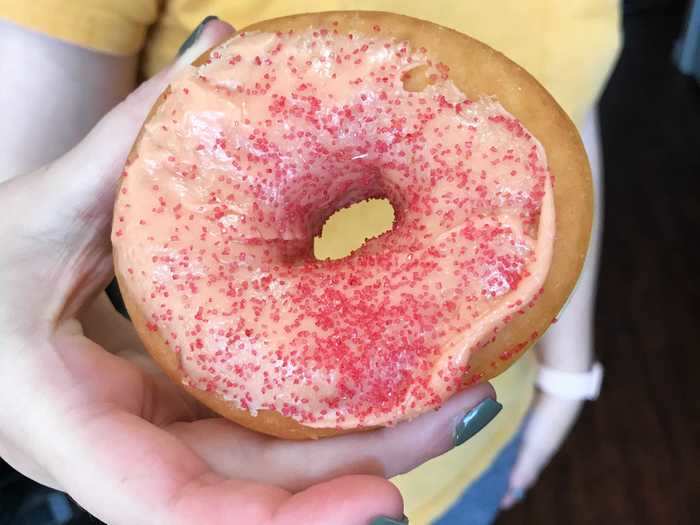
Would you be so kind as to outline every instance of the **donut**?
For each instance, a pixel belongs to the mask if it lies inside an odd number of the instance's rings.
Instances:
[[[287,439],[311,439],[396,424],[437,408],[459,390],[500,374],[532,345],[556,317],[575,284],[585,258],[591,226],[593,193],[587,159],[575,126],[546,90],[529,74],[500,53],[463,34],[432,23],[390,13],[350,11],[298,15],[256,23],[203,55],[172,83],[154,105],[129,155],[117,193],[112,234],[115,272],[129,314],[148,352],[173,381],[215,412],[252,430]],[[388,198],[396,214],[392,229],[338,260],[316,260],[312,242],[330,216],[340,209],[371,198]]]

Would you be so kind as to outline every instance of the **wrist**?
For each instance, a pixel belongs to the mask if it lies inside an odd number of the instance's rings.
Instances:
[[[545,356],[540,357],[539,362],[540,367],[544,367],[555,370],[568,373],[577,374],[585,373],[589,372],[596,362],[592,353],[589,355],[585,355],[569,356],[565,359],[552,358]]]

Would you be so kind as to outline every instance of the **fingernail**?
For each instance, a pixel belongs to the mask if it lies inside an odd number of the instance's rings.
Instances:
[[[202,21],[194,30],[184,42],[179,49],[177,55],[178,57],[185,53],[198,39],[203,31],[205,27],[210,21],[214,20],[218,20],[218,17],[210,15],[203,19]]]
[[[409,522],[408,517],[404,515],[400,521],[393,518],[382,516],[376,518],[372,521],[370,525],[407,525]]]
[[[525,491],[521,488],[516,488],[512,490],[511,495],[512,500],[513,504],[517,503],[523,500],[523,499],[525,495]]]
[[[502,405],[498,402],[490,398],[486,398],[475,407],[468,411],[456,426],[454,436],[454,445],[459,446],[475,435],[489,423],[502,410]]]

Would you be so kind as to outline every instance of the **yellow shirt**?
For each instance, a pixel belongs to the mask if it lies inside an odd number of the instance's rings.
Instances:
[[[391,11],[433,21],[471,35],[501,51],[531,72],[553,95],[578,125],[592,107],[614,62],[620,43],[618,0],[244,0],[34,0],[30,1],[0,0],[0,16],[55,37],[106,53],[126,55],[145,52],[144,73],[150,76],[171,61],[181,43],[205,16],[213,14],[239,27],[264,19],[308,11],[359,9]],[[425,524],[440,516],[490,463],[519,427],[532,398],[536,364],[530,352],[493,382],[505,408],[493,422],[466,444],[394,480],[404,495],[407,513],[412,524]],[[373,213],[357,213],[346,218],[350,228],[367,232],[366,223],[382,219],[382,209],[375,209]],[[327,254],[343,248],[329,246]]]

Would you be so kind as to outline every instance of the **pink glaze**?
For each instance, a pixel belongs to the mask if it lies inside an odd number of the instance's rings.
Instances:
[[[149,320],[148,328],[161,334],[178,357],[186,384],[221,395],[239,409],[273,409],[308,426],[345,428],[392,424],[442,404],[469,375],[468,357],[538,297],[550,264],[554,234],[554,205],[544,151],[538,141],[493,99],[467,100],[448,78],[448,67],[430,62],[428,53],[380,36],[339,35],[332,28],[299,34],[240,34],[213,52],[208,64],[191,69],[171,84],[171,92],[147,126],[118,198],[112,239],[127,284]],[[393,230],[339,261],[317,261],[313,256],[313,240],[326,218],[339,208],[370,197],[389,197],[397,213]],[[402,74],[425,63],[435,83],[419,93],[403,90]]]

